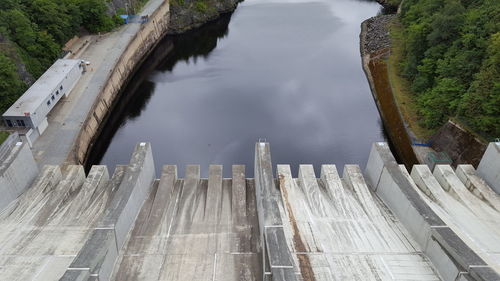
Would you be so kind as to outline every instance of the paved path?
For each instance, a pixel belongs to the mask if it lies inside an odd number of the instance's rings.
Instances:
[[[108,76],[116,64],[132,38],[138,31],[140,27],[140,23],[132,23],[123,26],[113,32],[101,36],[95,35],[91,38],[92,42],[79,57],[80,58],[91,62],[90,69],[85,73],[67,98],[61,99],[48,116],[49,125],[43,135],[38,138],[35,142],[32,150],[36,161],[40,167],[49,164],[58,165],[66,162],[82,126],[93,104],[106,82]],[[162,4],[164,0],[150,0],[138,16],[146,15],[150,15]],[[73,164],[70,159],[69,163]]]

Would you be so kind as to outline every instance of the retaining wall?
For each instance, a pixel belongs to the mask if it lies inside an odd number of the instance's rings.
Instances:
[[[4,209],[7,205],[15,199],[28,188],[38,174],[38,167],[34,160],[32,153],[26,142],[19,142],[19,136],[17,135],[11,135],[7,141],[0,148],[3,152],[0,161],[0,211]]]
[[[74,156],[77,163],[83,164],[95,140],[102,129],[101,125],[108,117],[119,97],[122,88],[128,81],[133,73],[153,48],[167,32],[169,20],[169,1],[165,0],[149,17],[149,21],[141,25],[140,29],[131,40],[112,71],[110,73],[106,82],[88,115],[77,138],[75,146]]]

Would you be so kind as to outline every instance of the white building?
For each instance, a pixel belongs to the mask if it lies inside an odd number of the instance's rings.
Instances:
[[[78,81],[82,74],[83,68],[80,60],[72,59],[59,59],[2,115],[6,126],[11,127],[32,128],[25,133],[29,140],[33,141],[37,136],[41,135],[48,126],[47,115],[61,98],[68,95]]]

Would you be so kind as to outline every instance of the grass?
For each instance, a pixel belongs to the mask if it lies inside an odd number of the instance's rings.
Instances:
[[[0,131],[0,145],[6,140],[9,135],[9,133],[4,131]]]
[[[410,129],[418,139],[427,140],[435,133],[435,130],[427,129],[419,124],[419,116],[415,99],[413,94],[410,89],[410,83],[403,77],[399,73],[399,63],[402,59],[403,53],[403,47],[402,34],[403,28],[397,20],[394,20],[390,27],[391,41],[391,54],[387,63],[388,75],[395,99],[399,109]]]

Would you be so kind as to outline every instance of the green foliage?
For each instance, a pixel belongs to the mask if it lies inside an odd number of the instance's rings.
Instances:
[[[4,131],[0,131],[0,145],[8,138],[9,134],[9,133]]]
[[[79,6],[82,20],[82,25],[88,29],[89,31],[94,33],[99,32],[109,31],[114,27],[114,23],[112,19],[106,13],[107,8],[105,2],[102,0],[85,0],[81,1]]]
[[[204,13],[208,11],[208,7],[207,3],[206,3],[202,1],[196,1],[194,4],[195,9],[199,12]]]
[[[17,73],[15,64],[6,56],[0,53],[0,111],[4,112],[17,98],[26,89],[26,85],[20,80]]]
[[[402,6],[401,21],[404,26],[404,58],[400,65],[402,74],[411,82],[411,89],[415,93],[419,111],[425,126],[429,128],[436,128],[443,124],[449,117],[457,117],[479,133],[487,137],[500,136],[500,1],[496,0],[405,0]]]
[[[183,6],[185,5],[185,1],[183,0],[171,0],[170,4],[174,6]]]
[[[107,11],[106,0],[0,0],[0,43],[7,40],[15,46],[17,55],[13,55],[4,49],[0,49],[0,61],[1,67],[0,72],[0,110],[2,111],[20,96],[27,86],[22,82],[16,73],[13,57],[20,57],[29,73],[36,79],[61,55],[61,48],[65,42],[78,33],[82,27],[93,33],[109,31],[116,26],[124,22],[115,16],[108,16]]]

